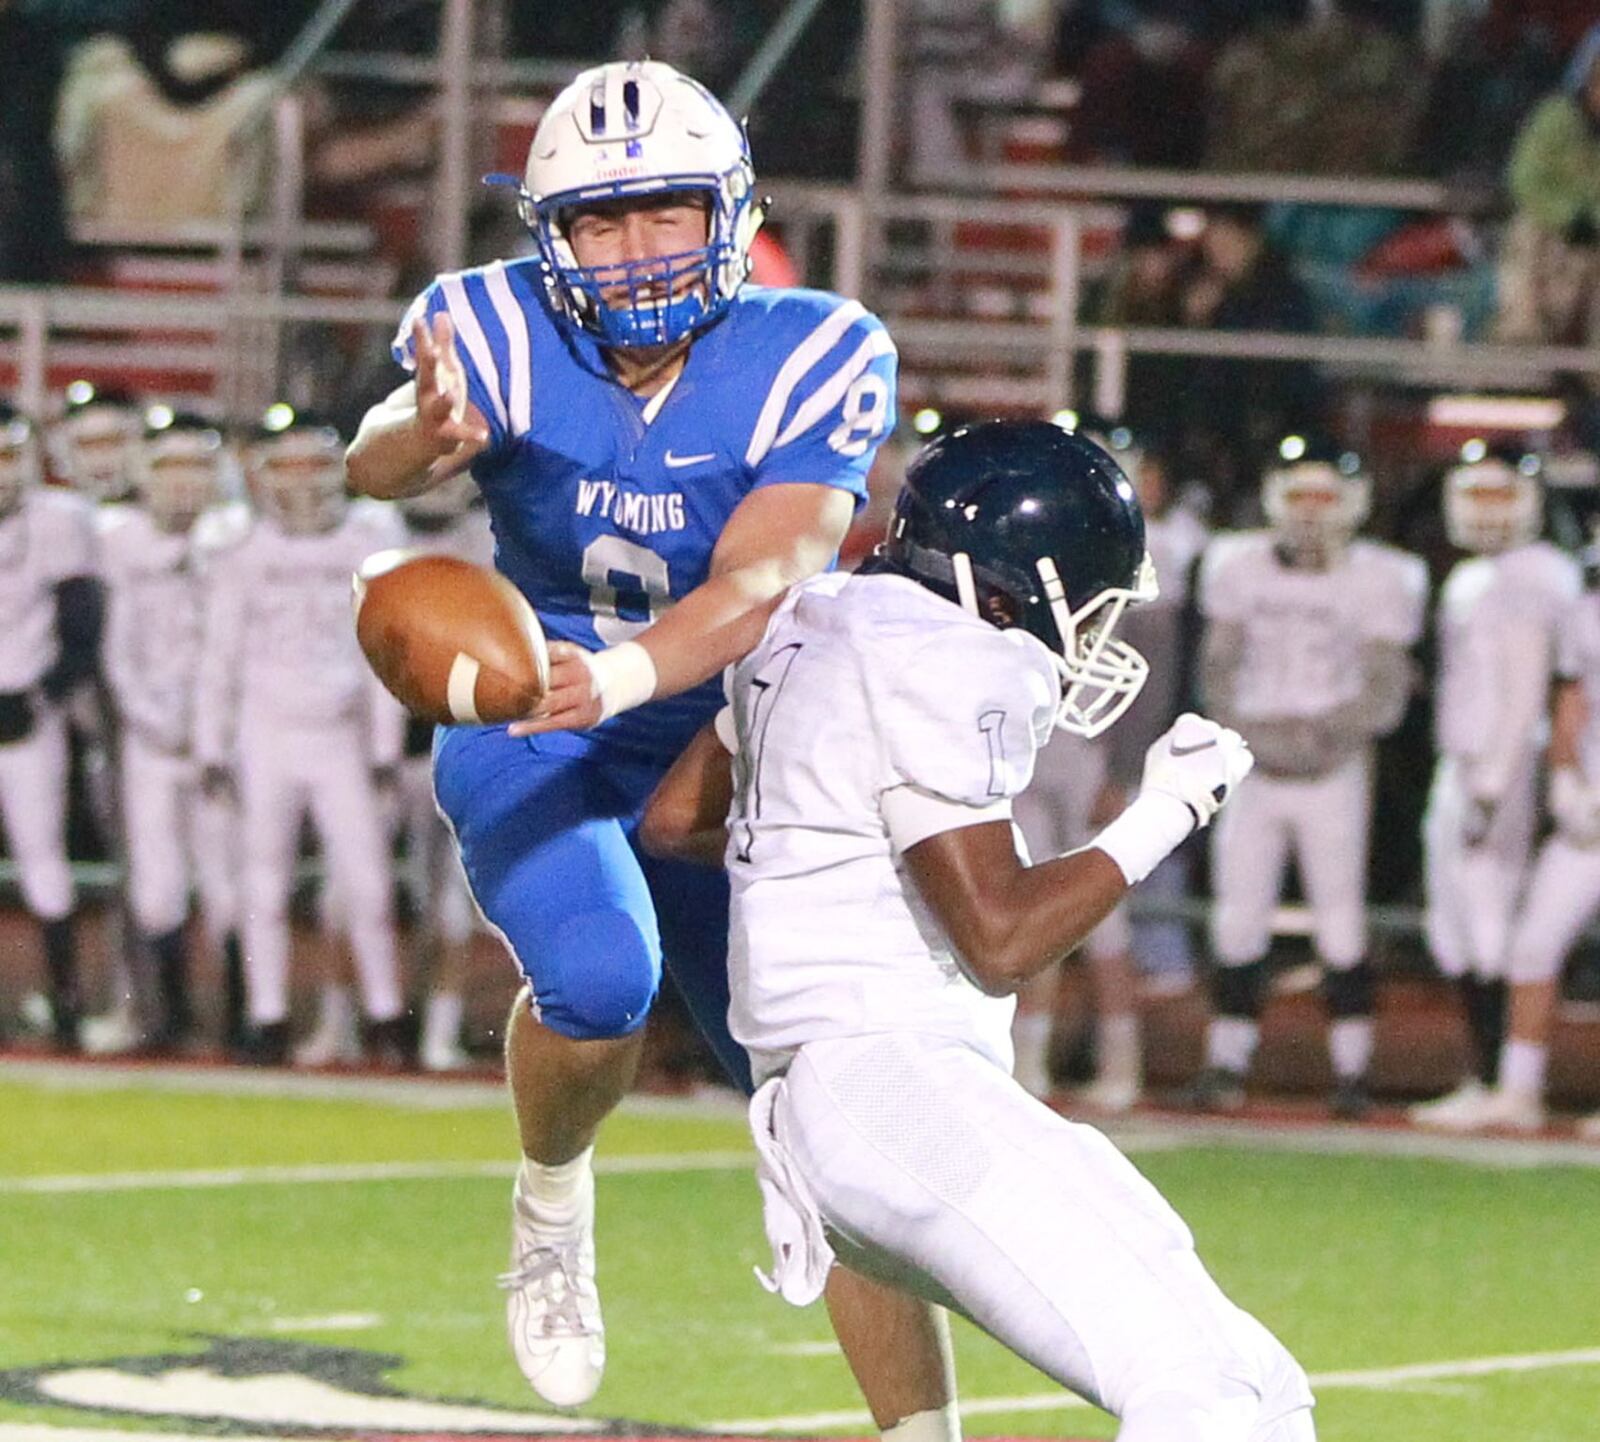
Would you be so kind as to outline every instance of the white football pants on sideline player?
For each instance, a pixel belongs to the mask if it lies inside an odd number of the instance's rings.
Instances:
[[[64,919],[73,910],[74,890],[66,842],[66,819],[68,772],[67,726],[59,710],[39,704],[33,731],[21,740],[0,745],[0,817],[26,909],[39,920],[50,922]]]
[[[145,935],[160,935],[183,925],[189,913],[192,878],[200,897],[203,923],[212,942],[218,942],[237,925],[237,809],[229,802],[203,796],[198,785],[198,768],[191,757],[159,750],[131,732],[124,734],[121,750],[121,775],[126,836],[128,899],[135,921]]]
[[[1485,979],[1504,977],[1513,918],[1529,864],[1537,818],[1534,782],[1538,758],[1532,750],[1524,757],[1494,814],[1484,840],[1476,847],[1467,846],[1464,833],[1470,805],[1459,761],[1447,756],[1439,761],[1423,821],[1427,940],[1434,959],[1445,976],[1456,977],[1470,973]]]
[[[1370,756],[1362,751],[1320,778],[1293,779],[1268,776],[1258,769],[1239,786],[1213,827],[1212,854],[1213,905],[1211,931],[1214,955],[1221,965],[1242,965],[1262,959],[1270,947],[1273,914],[1281,897],[1285,867],[1292,850],[1311,914],[1318,959],[1337,969],[1359,963],[1366,950],[1364,906],[1371,802]]]
[[[366,1014],[373,1021],[394,1019],[402,1009],[392,906],[390,853],[378,795],[372,783],[364,721],[297,727],[278,719],[264,720],[247,715],[241,721],[238,752],[242,815],[243,935],[250,1021],[257,1027],[282,1022],[288,1016],[289,906],[301,819],[308,809],[316,828],[329,878],[343,909]]]
[[[1551,981],[1560,975],[1564,962],[1591,917],[1600,909],[1600,848],[1581,848],[1557,833],[1540,850],[1525,897],[1512,930],[1507,959],[1508,979],[1515,984]]]
[[[1227,1299],[1198,1259],[1187,1227],[1156,1190],[1100,1131],[1066,1120],[1030,1096],[992,1061],[958,1041],[899,1033],[807,1043],[784,1074],[771,1114],[776,1150],[799,1174],[841,1253],[862,1269],[958,1311],[1055,1380],[1122,1417],[1121,1442],[1310,1442],[1312,1397],[1303,1370],[1265,1327]]]

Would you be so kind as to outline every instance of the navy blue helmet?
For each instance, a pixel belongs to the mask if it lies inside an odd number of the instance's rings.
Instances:
[[[1061,657],[1063,704],[1058,720],[1063,728],[1085,736],[1098,735],[1123,715],[1149,672],[1143,657],[1112,634],[1127,604],[1153,599],[1157,588],[1146,550],[1143,517],[1131,483],[1107,451],[1087,437],[1044,421],[992,421],[960,428],[931,442],[912,460],[876,565],[906,576],[999,627],[1023,627]]]

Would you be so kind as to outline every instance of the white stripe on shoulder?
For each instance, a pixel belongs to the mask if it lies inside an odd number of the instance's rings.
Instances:
[[[456,330],[490,397],[502,429],[509,429],[507,410],[489,343],[467,295],[462,276],[458,273],[440,277],[439,284]]]
[[[532,376],[532,344],[526,315],[512,291],[506,276],[504,262],[497,261],[485,268],[484,275],[487,291],[506,335],[509,355],[509,387],[508,404],[510,427],[513,435],[525,435],[531,428]]]
[[[772,449],[778,449],[788,444],[826,416],[841,402],[847,389],[870,364],[873,359],[896,352],[894,345],[887,331],[875,330],[864,339],[847,362],[798,408],[791,422],[773,442]]]
[[[415,359],[412,341],[412,330],[416,321],[425,315],[429,292],[425,291],[415,297],[399,323],[393,345],[401,354],[401,363],[406,370],[415,372]]]
[[[779,370],[760,412],[745,455],[745,464],[752,466],[759,464],[772,448],[784,413],[794,389],[815,364],[826,355],[854,323],[866,315],[865,307],[859,301],[850,301],[841,305],[826,317],[794,350]]]

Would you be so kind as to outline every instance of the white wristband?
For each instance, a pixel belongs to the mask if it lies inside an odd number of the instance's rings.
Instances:
[[[1195,828],[1194,816],[1189,807],[1171,795],[1158,791],[1141,793],[1122,813],[1090,842],[1089,846],[1104,851],[1120,869],[1128,885],[1133,886],[1144,880]]]
[[[648,701],[654,696],[658,682],[656,667],[647,650],[637,642],[629,641],[589,654],[588,661],[597,697],[601,702],[601,721]]]

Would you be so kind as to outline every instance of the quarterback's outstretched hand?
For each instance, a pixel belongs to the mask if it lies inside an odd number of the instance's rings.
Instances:
[[[463,464],[485,448],[490,436],[484,417],[469,401],[466,373],[455,347],[453,323],[446,312],[435,314],[431,326],[420,316],[413,324],[412,335],[415,359],[416,413],[419,432],[438,457],[448,456]]]
[[[1142,791],[1168,794],[1188,807],[1197,829],[1206,827],[1237,784],[1248,774],[1255,762],[1247,744],[1237,732],[1192,713],[1185,713],[1149,748],[1144,765]]]
[[[592,652],[572,643],[557,641],[549,646],[550,680],[546,694],[531,717],[512,723],[508,729],[512,736],[528,736],[551,731],[587,729],[652,697],[658,679],[649,653],[637,642],[625,642]]]

